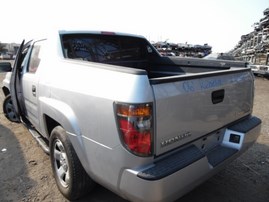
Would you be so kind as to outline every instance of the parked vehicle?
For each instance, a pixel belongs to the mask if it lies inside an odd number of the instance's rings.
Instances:
[[[265,65],[260,65],[250,64],[249,66],[254,74],[255,75],[260,76],[269,77],[269,66]]]
[[[11,63],[9,62],[0,62],[0,73],[3,72],[8,72],[12,70]]]
[[[11,59],[11,56],[9,54],[1,53],[0,54],[0,60],[7,60]]]
[[[174,201],[213,175],[249,148],[258,138],[261,127],[261,120],[253,115],[254,79],[250,69],[244,63],[235,61],[224,61],[161,56],[153,46],[144,38],[139,36],[109,32],[96,32],[60,31],[46,39],[22,43],[17,55],[12,72],[7,74],[3,82],[3,91],[6,97],[2,108],[8,120],[15,122],[23,122],[44,150],[50,154],[51,164],[57,185],[62,194],[69,200],[75,200],[90,192],[96,182],[125,198],[132,201]]]

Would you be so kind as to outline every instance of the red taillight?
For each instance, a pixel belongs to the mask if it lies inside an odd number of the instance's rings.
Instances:
[[[152,136],[153,138],[152,131],[152,106],[149,104],[130,105],[128,104],[117,104],[117,108],[116,110],[119,129],[121,137],[125,147],[130,151],[135,154],[141,156],[148,156],[152,155]]]

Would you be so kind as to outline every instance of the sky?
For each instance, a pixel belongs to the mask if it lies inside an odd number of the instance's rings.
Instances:
[[[165,41],[177,43],[185,43],[202,45],[206,43],[213,47],[213,52],[225,52],[231,50],[239,41],[242,35],[247,34],[253,30],[252,25],[264,17],[263,12],[269,5],[269,0],[167,0],[163,1],[157,0],[99,0],[95,1],[85,0],[57,0],[53,1],[29,0],[0,0],[1,27],[0,32],[0,42],[5,43],[19,43],[24,39],[28,40],[36,37],[44,35],[52,30],[74,30],[111,31],[143,35],[150,41]]]

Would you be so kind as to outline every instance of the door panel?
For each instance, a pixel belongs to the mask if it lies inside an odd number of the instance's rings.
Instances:
[[[15,115],[19,118],[17,119],[21,119],[22,115],[22,111],[21,107],[19,103],[19,100],[21,97],[20,77],[21,65],[23,58],[23,52],[22,54],[24,47],[24,40],[23,40],[18,50],[17,55],[13,68],[11,76],[10,85],[10,92],[13,106]]]
[[[31,49],[31,53],[29,59],[27,62],[28,65],[24,67],[26,69],[25,70],[22,77],[22,85],[24,100],[24,102],[26,110],[26,114],[27,118],[36,129],[38,130],[40,125],[39,122],[39,116],[38,101],[39,91],[38,80],[39,82],[38,68],[41,60],[40,57],[41,44],[43,43],[43,39],[42,41],[38,41],[34,43]]]
[[[34,74],[29,73],[25,73],[22,78],[22,86],[23,90],[24,100],[26,111],[26,115],[30,122],[36,127],[40,126],[39,125],[38,115],[37,100],[37,76]],[[34,92],[33,93],[33,88],[35,88]]]

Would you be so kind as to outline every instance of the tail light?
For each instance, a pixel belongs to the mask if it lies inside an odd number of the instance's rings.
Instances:
[[[152,155],[153,126],[152,105],[150,104],[124,104],[116,103],[116,114],[118,125],[119,130],[122,142],[126,149],[132,153],[139,156],[148,156]]]

